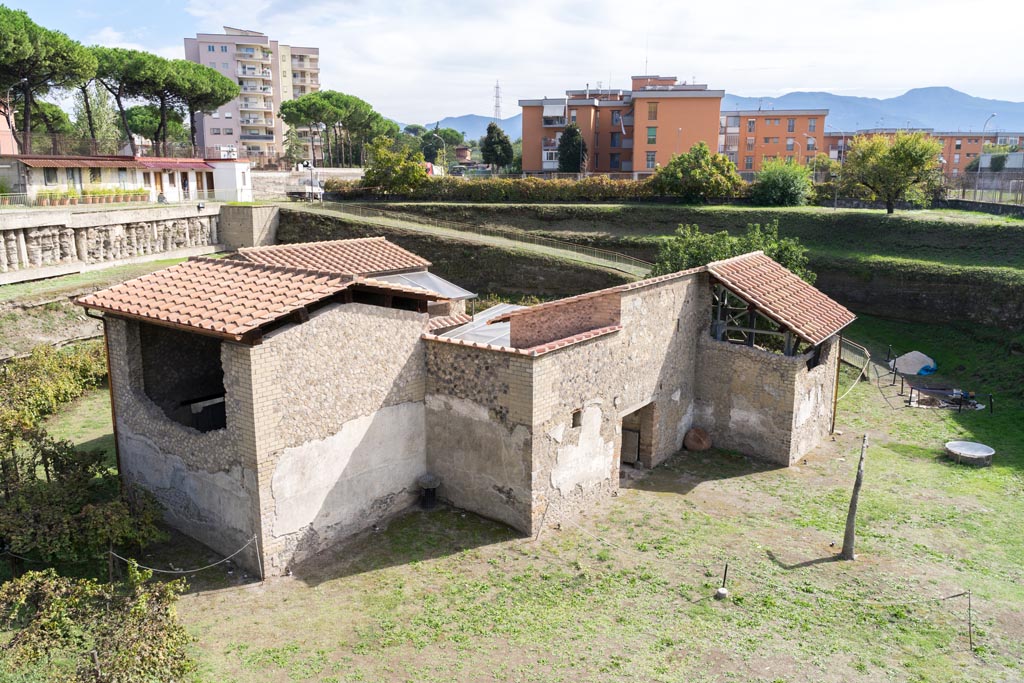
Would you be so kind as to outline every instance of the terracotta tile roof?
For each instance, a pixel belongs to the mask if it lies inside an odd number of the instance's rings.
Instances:
[[[855,320],[853,313],[764,254],[759,251],[729,259],[708,264],[707,269],[710,274],[733,292],[755,306],[762,313],[787,327],[800,337],[812,344],[818,344],[835,334]]]
[[[17,155],[13,157],[27,166],[34,168],[135,168],[145,168],[141,162],[130,156],[60,156],[38,155]]]
[[[428,330],[432,331],[451,328],[465,324],[473,320],[472,316],[465,314],[453,314],[455,315],[431,317],[428,321]]]
[[[349,287],[354,282],[350,277],[327,272],[270,266],[227,259],[197,258],[84,296],[75,301],[78,305],[126,316],[151,320],[156,324],[190,328],[200,332],[237,339],[261,326],[285,316],[311,303],[321,300]]]
[[[430,262],[390,242],[384,237],[365,238],[246,248],[239,249],[234,258],[271,265],[295,267],[352,275],[365,275],[382,274],[413,270],[422,270],[430,266]]]
[[[354,281],[356,285],[362,285],[379,289],[387,290],[409,295],[417,299],[436,300],[447,299],[438,293],[421,288],[367,277],[356,276]]]

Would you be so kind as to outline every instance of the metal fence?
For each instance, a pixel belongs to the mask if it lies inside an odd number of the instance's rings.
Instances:
[[[1024,205],[1024,171],[1016,170],[1008,170],[1000,172],[992,172],[970,173],[958,178],[951,183],[947,195],[950,199],[1020,205]]]
[[[629,274],[642,277],[648,275],[653,267],[651,263],[617,252],[539,236],[520,230],[484,227],[451,221],[429,218],[401,212],[351,204],[329,203],[325,205],[334,210],[365,218],[387,219],[396,223],[395,227],[401,227],[401,223],[420,225],[438,230],[472,234],[483,237],[490,237],[522,244],[528,244],[562,254],[569,252],[578,256],[585,262],[597,264]]]

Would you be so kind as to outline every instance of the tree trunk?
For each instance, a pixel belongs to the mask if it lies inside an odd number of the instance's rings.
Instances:
[[[23,88],[24,109],[23,116],[22,145],[21,154],[32,154],[31,141],[31,118],[33,101],[31,88],[26,83]]]
[[[92,154],[97,154],[97,142],[94,118],[92,113],[88,90],[88,83],[80,87],[83,98],[83,104],[85,109],[90,136],[93,144]]]
[[[190,137],[192,149],[192,156],[201,157],[205,156],[196,153],[197,142],[196,141],[196,119],[195,112],[191,106],[189,106],[188,115],[189,115],[190,133]]]
[[[849,507],[842,549],[840,557],[845,560],[854,560],[855,535],[856,517],[859,499],[859,495],[863,482],[865,458],[868,445],[868,437],[865,433],[863,438],[857,473]]]
[[[126,113],[120,93],[112,93],[119,111],[122,125],[128,138],[129,146],[133,157],[137,156],[137,150],[133,135],[130,129]],[[107,87],[108,92],[111,90]]]
[[[161,98],[160,105],[160,122],[158,126],[156,137],[159,139],[153,142],[159,145],[159,156],[166,156],[167,150],[167,140],[168,106],[166,98]]]
[[[890,198],[886,198],[886,210],[887,214],[894,214],[894,200]]]

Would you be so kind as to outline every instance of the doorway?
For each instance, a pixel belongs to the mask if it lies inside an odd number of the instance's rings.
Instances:
[[[652,402],[622,416],[621,429],[620,456],[620,478],[628,477],[631,470],[653,467],[656,419],[656,405]]]

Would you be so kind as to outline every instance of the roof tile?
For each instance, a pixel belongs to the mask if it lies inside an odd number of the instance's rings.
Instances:
[[[270,265],[287,266],[327,271],[350,275],[377,275],[410,270],[423,270],[431,265],[429,261],[390,242],[384,237],[364,238],[245,248],[239,249],[234,259]]]

